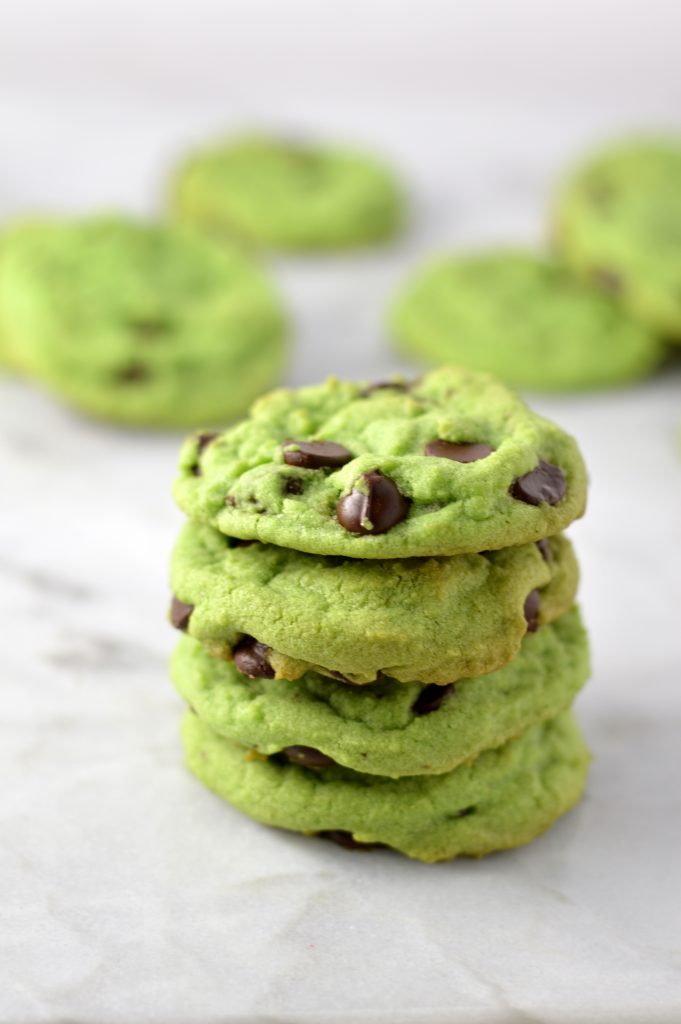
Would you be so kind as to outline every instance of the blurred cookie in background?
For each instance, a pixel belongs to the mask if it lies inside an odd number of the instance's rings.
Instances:
[[[278,381],[285,362],[286,318],[276,291],[257,264],[235,247],[215,244],[185,227],[144,223],[120,216],[99,216],[79,221],[48,219],[25,221],[10,227],[3,237],[0,265],[0,334],[3,363],[32,376],[75,407],[94,416],[132,425],[163,427],[223,424],[243,413],[258,394]]]
[[[429,363],[449,362],[496,374],[512,386],[540,391],[569,391],[620,385],[652,373],[662,359],[663,347],[654,333],[629,317],[617,303],[581,282],[555,260],[525,250],[507,250],[440,256],[418,271],[395,300],[390,315],[390,328],[398,350]]]
[[[171,187],[171,207],[174,217],[214,234],[234,238],[268,248],[284,250],[330,250],[364,246],[394,236],[403,221],[403,195],[390,170],[374,158],[348,148],[327,146],[260,134],[249,134],[215,142],[189,155],[175,173]]]
[[[664,337],[681,344],[681,139],[675,138],[646,138],[627,140],[612,145],[589,158],[569,177],[557,198],[555,209],[555,244],[560,255],[570,267],[586,281],[617,300],[631,315]]]

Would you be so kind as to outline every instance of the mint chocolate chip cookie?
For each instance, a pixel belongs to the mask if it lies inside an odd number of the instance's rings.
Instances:
[[[219,246],[183,228],[139,223],[120,217],[97,217],[80,222],[36,221],[14,226],[3,239],[0,267],[0,331],[8,362],[27,372],[76,407],[98,417],[147,426],[195,426],[202,423],[224,424],[245,411],[252,399],[279,378],[285,356],[285,320],[278,297],[258,267],[234,247]]]
[[[182,637],[171,660],[171,675],[178,690],[202,721],[223,737],[272,757],[279,763],[289,762],[315,767],[336,763],[363,773],[392,776],[446,773],[486,749],[500,746],[535,723],[554,716],[570,704],[586,680],[589,668],[588,642],[576,607],[555,621],[526,636],[516,657],[502,668],[482,678],[467,678],[448,685],[409,683],[398,685],[387,679],[360,688],[309,672],[295,682],[245,676],[234,665],[213,657],[191,636]]]
[[[234,660],[241,672],[254,677],[296,679],[312,669],[350,683],[368,684],[385,675],[402,682],[450,683],[465,676],[478,676],[499,668],[516,655],[525,634],[563,614],[573,604],[579,572],[570,543],[560,535],[544,541],[542,550],[534,543],[480,554],[418,559],[365,560],[311,555],[272,545],[236,543],[212,528],[189,523],[183,528],[172,559],[171,582],[175,598],[171,614],[174,622],[217,656]]]
[[[171,196],[172,211],[178,219],[216,235],[234,237],[273,249],[339,249],[377,242],[394,234],[401,225],[403,204],[401,193],[390,171],[368,156],[345,149],[327,148],[298,141],[258,135],[248,135],[216,143],[191,155],[175,173]]]
[[[557,197],[555,213],[555,241],[558,251],[567,264],[585,280],[616,300],[633,316],[665,338],[681,342],[681,138],[660,138],[635,139],[620,142],[594,155],[573,173]]]
[[[450,555],[518,545],[556,534],[583,513],[586,493],[586,471],[575,441],[553,423],[531,412],[521,400],[488,375],[444,366],[411,384],[398,380],[376,386],[332,380],[317,386],[277,390],[255,402],[247,419],[206,442],[205,435],[191,436],[183,446],[174,497],[191,519],[211,525],[230,537],[266,542],[311,553],[366,559]]]
[[[501,747],[485,751],[476,758],[444,774],[407,776],[397,779],[357,772],[335,765],[302,766],[287,760],[266,759],[218,735],[194,714],[188,714],[182,728],[188,767],[205,785],[256,820],[285,829],[321,835],[348,844],[383,844],[428,863],[464,855],[475,856],[524,844],[539,835],[579,799],[584,785],[590,756],[570,711],[553,718],[533,726]]]
[[[513,386],[538,390],[577,390],[623,384],[652,372],[662,357],[662,345],[654,332],[630,318],[618,303],[582,282],[557,262],[528,252],[510,250],[463,256],[441,257],[417,272],[394,303],[390,323],[398,349],[426,362],[453,362],[472,369],[492,372]]]

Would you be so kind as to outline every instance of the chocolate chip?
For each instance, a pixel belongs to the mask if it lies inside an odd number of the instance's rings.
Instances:
[[[377,471],[372,471],[361,475],[361,480],[366,488],[367,494],[356,488],[337,502],[336,511],[338,521],[348,532],[360,534],[378,534],[385,533],[405,518],[409,509],[410,501],[402,495],[394,482]]]
[[[410,385],[405,382],[396,381],[392,382],[388,381],[386,382],[377,382],[369,385],[360,391],[358,397],[364,398],[369,396],[375,392],[381,390],[394,390],[400,392],[405,392],[409,390]]]
[[[536,632],[539,626],[539,615],[541,600],[539,591],[535,589],[528,594],[524,603],[523,611],[527,624],[527,632],[530,633]]]
[[[135,383],[142,382],[149,379],[151,375],[149,367],[144,363],[140,361],[132,361],[126,366],[117,371],[116,378],[120,383]]]
[[[523,476],[515,480],[510,489],[512,497],[532,505],[538,505],[543,502],[553,506],[557,504],[564,496],[566,487],[564,474],[560,468],[541,459],[536,468]]]
[[[327,467],[332,468],[340,468],[353,458],[352,453],[342,445],[329,441],[309,441],[287,440],[284,444],[284,460],[286,464],[311,469]],[[294,450],[286,450],[288,445],[296,445]]]
[[[227,495],[225,499],[225,505],[232,507],[236,507],[237,503],[235,498],[231,495]]]
[[[462,463],[469,463],[483,459],[492,454],[495,449],[484,443],[453,443],[439,438],[426,444],[424,450],[425,455],[448,459]]]
[[[418,716],[422,716],[430,713],[438,709],[445,700],[454,692],[454,685],[450,683],[444,685],[432,684],[426,685],[421,691],[412,705],[411,709],[414,714]]]
[[[322,768],[332,766],[336,764],[334,760],[315,748],[302,745],[294,745],[283,748],[281,752],[290,763],[301,766],[311,768]]]
[[[182,631],[186,631],[188,627],[190,617],[194,609],[193,605],[181,601],[177,597],[173,596],[170,611],[170,621],[174,628]]]
[[[270,649],[267,645],[261,643],[250,636],[244,636],[234,649],[233,653],[235,665],[239,671],[251,678],[264,678],[271,679],[275,677],[275,672],[268,660],[267,655]]]
[[[284,486],[284,493],[292,495],[298,495],[302,493],[303,489],[303,483],[299,478],[293,477],[287,477]]]
[[[197,461],[192,468],[192,473],[197,476],[203,475],[199,462],[201,456],[206,447],[213,442],[218,435],[217,433],[200,433],[196,439],[197,446],[196,457]]]
[[[551,557],[551,551],[550,546],[548,540],[544,538],[536,541],[536,545],[540,552],[544,561],[549,562]]]
[[[344,848],[350,850],[358,850],[362,851],[374,849],[385,848],[386,844],[378,843],[364,843],[356,841],[351,832],[340,830],[324,830],[316,833],[318,837],[331,841]]]
[[[623,288],[623,280],[621,274],[607,267],[596,267],[591,270],[591,277],[595,285],[605,291],[612,295],[621,295]]]
[[[227,536],[225,538],[227,545],[230,549],[250,546],[256,543],[256,541],[252,539],[244,539]]]
[[[464,808],[460,810],[447,815],[448,820],[454,820],[466,817],[476,812],[477,807],[473,805]]]

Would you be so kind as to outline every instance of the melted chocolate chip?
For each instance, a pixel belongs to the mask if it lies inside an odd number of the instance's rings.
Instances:
[[[540,552],[544,561],[549,562],[551,557],[551,550],[550,545],[547,539],[543,538],[535,542]]]
[[[337,502],[336,511],[338,521],[349,533],[364,534],[378,534],[385,533],[404,519],[408,513],[410,501],[402,495],[394,482],[377,471],[372,471],[362,475],[360,479],[366,488],[367,494],[356,488]]]
[[[384,382],[376,382],[367,386],[358,393],[360,398],[368,397],[375,392],[381,390],[393,390],[399,392],[405,392],[409,390],[410,385],[406,382],[396,381],[393,382],[388,381]]]
[[[244,636],[234,649],[233,653],[235,665],[239,671],[251,678],[265,678],[270,679],[274,678],[275,673],[267,657],[270,648],[249,636]]]
[[[364,851],[374,849],[385,848],[386,844],[378,843],[364,843],[356,841],[351,832],[340,830],[324,830],[316,833],[318,837],[331,841],[346,849]]]
[[[302,493],[303,489],[303,482],[299,478],[293,477],[287,477],[284,484],[284,493],[292,495],[298,495]]]
[[[612,295],[620,295],[623,290],[623,280],[621,274],[607,267],[597,267],[592,269],[591,273],[591,277],[595,285],[601,289]]]
[[[151,375],[148,365],[140,361],[132,361],[126,366],[117,371],[116,378],[120,383],[137,383],[145,381],[149,379]]]
[[[539,615],[541,600],[539,591],[535,589],[528,594],[524,603],[523,611],[527,624],[527,632],[530,633],[536,632],[539,626]]]
[[[190,617],[194,609],[194,605],[180,601],[177,597],[173,596],[170,611],[170,621],[174,628],[182,631],[186,631],[188,627]]]
[[[201,476],[202,472],[199,461],[202,454],[206,447],[213,442],[218,435],[217,433],[200,433],[196,439],[197,446],[196,457],[197,461],[192,468],[192,473],[197,476]]]
[[[284,462],[289,465],[310,469],[325,468],[340,468],[353,458],[352,453],[342,445],[329,441],[307,441],[289,440],[284,443]],[[287,445],[296,445],[295,450],[286,450]]]
[[[418,716],[422,716],[430,713],[438,709],[441,705],[454,691],[454,687],[452,683],[443,685],[431,684],[425,686],[421,691],[412,705],[411,709],[414,714]]]
[[[437,439],[426,444],[424,450],[425,455],[448,459],[462,463],[469,463],[483,459],[493,453],[494,449],[487,444],[474,442],[455,443],[441,439]]]
[[[538,505],[543,502],[553,506],[557,504],[564,496],[566,487],[564,474],[560,468],[541,459],[536,468],[523,476],[515,480],[510,489],[511,496],[516,499],[532,505]]]
[[[323,768],[335,765],[337,762],[320,751],[318,749],[302,745],[294,745],[283,748],[281,752],[289,763],[310,768]]]

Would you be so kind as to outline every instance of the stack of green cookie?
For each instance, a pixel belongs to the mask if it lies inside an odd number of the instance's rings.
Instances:
[[[349,847],[382,844],[427,862],[516,846],[535,837],[575,803],[582,791],[589,757],[569,707],[588,675],[588,642],[574,603],[578,574],[572,547],[561,531],[584,511],[586,474],[576,442],[488,376],[445,367],[412,384],[399,380],[370,386],[331,380],[320,386],[276,391],[256,402],[249,419],[219,435],[195,434],[185,442],[174,496],[188,517],[173,555],[171,620],[183,634],[172,658],[172,678],[190,708],[183,727],[188,766],[205,784],[246,813],[270,825],[331,838]]]

